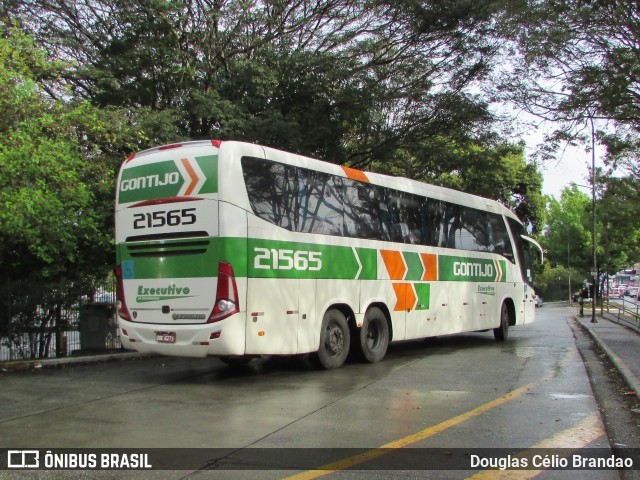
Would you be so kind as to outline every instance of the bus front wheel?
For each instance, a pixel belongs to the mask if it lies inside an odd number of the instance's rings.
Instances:
[[[384,314],[378,307],[372,307],[367,312],[364,318],[363,325],[359,330],[359,336],[360,350],[364,359],[372,364],[381,361],[385,356],[389,342],[389,327]]]
[[[323,369],[333,369],[338,368],[343,365],[349,352],[350,344],[350,334],[347,319],[343,313],[335,309],[331,309],[326,312],[323,319],[321,331],[320,345],[317,354],[317,358]]]
[[[505,341],[508,336],[508,330],[510,318],[508,308],[506,303],[503,303],[501,308],[500,319],[500,326],[494,329],[493,330],[495,340],[500,341]]]

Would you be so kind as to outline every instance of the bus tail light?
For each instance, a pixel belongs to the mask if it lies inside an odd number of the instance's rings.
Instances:
[[[131,317],[128,310],[125,299],[122,272],[121,266],[117,266],[115,270],[116,282],[116,306],[118,314],[121,318],[131,322]]]
[[[213,323],[224,319],[238,312],[239,312],[237,287],[233,270],[231,265],[227,262],[219,261],[219,267],[217,289],[215,303],[214,307],[210,315],[207,323]]]

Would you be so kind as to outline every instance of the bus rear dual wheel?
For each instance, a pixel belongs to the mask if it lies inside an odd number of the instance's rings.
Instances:
[[[380,361],[386,353],[389,341],[389,330],[385,315],[380,309],[373,307],[367,311],[361,328],[357,329],[352,337],[346,317],[342,312],[336,309],[331,309],[326,312],[322,323],[320,344],[317,356],[320,366],[326,369],[335,369],[343,365],[349,353],[352,339],[354,340],[354,348],[357,354],[368,362],[373,363]]]

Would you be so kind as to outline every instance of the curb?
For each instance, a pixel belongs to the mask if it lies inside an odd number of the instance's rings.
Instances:
[[[612,362],[625,381],[639,399],[640,397],[640,383],[635,375],[631,371],[620,357],[608,347],[604,341],[591,329],[586,326],[575,316],[573,316],[573,321],[581,327],[585,331],[587,331],[590,336],[602,351],[603,350]],[[607,319],[600,317],[604,320],[609,321]]]
[[[54,358],[31,360],[25,360],[11,361],[0,363],[0,374],[15,372],[29,371],[52,368],[61,368],[65,366],[75,366],[118,361],[132,360],[149,357],[152,355],[143,354],[136,352],[121,352],[117,353],[101,354],[94,355],[71,357]]]

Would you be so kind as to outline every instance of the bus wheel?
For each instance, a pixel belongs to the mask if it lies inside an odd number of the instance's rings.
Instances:
[[[323,319],[319,349],[317,353],[317,358],[323,369],[333,369],[338,368],[343,365],[349,352],[350,344],[350,337],[348,324],[346,318],[343,313],[338,310],[332,309],[326,312]]]
[[[367,312],[364,318],[363,325],[360,329],[359,337],[362,354],[365,360],[371,363],[375,363],[381,361],[385,356],[389,342],[389,327],[384,314],[378,307],[372,307]]]
[[[501,308],[500,321],[500,326],[492,330],[496,341],[504,341],[507,339],[508,335],[509,319],[510,321],[509,314],[507,304],[503,303]]]

